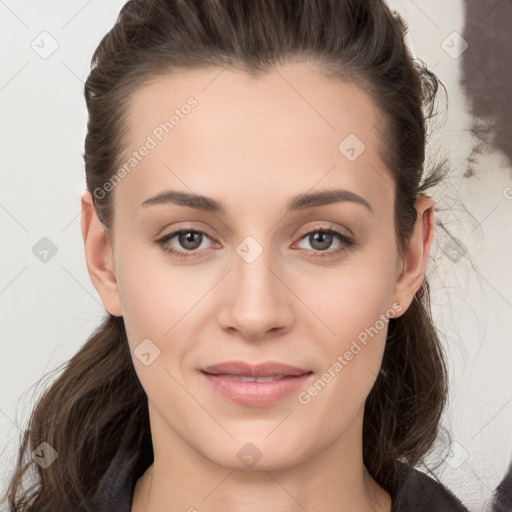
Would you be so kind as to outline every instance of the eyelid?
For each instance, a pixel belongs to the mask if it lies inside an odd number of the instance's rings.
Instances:
[[[348,228],[341,228],[331,223],[327,222],[319,222],[308,227],[304,229],[299,231],[299,233],[295,236],[301,239],[306,235],[311,233],[311,232],[316,230],[320,231],[331,230],[339,233],[347,238],[352,240],[355,242],[357,241],[357,237]],[[343,233],[343,229],[344,229],[349,233]]]
[[[302,239],[305,235],[309,234],[313,230],[323,230],[330,229],[339,232],[346,237],[358,242],[358,238],[348,227],[339,227],[327,221],[323,222],[319,221],[312,225],[294,232],[293,237],[294,238]],[[157,239],[167,238],[172,235],[172,237],[182,231],[189,230],[207,235],[212,240],[216,240],[215,237],[210,234],[207,229],[189,224],[185,224],[184,226],[179,226],[174,229],[167,235],[156,235]],[[160,233],[164,232],[166,228],[160,230]],[[348,233],[342,233],[344,228]]]
[[[201,234],[214,243],[217,243],[216,238],[210,235],[208,231],[191,226],[186,226],[180,227],[174,229],[167,234],[160,236],[156,241],[168,240],[168,241],[177,236],[183,232],[192,232]],[[196,249],[194,250],[184,251],[188,253],[192,253],[195,251],[203,252],[209,249]]]
[[[293,237],[297,239],[293,245],[301,241],[309,235],[315,232],[329,232],[340,240],[342,247],[337,249],[328,249],[324,251],[309,249],[302,249],[308,252],[314,253],[314,256],[327,258],[330,256],[334,256],[343,251],[352,248],[358,244],[358,240],[348,228],[344,228],[351,233],[349,234],[343,233],[342,229],[334,226],[327,222],[319,222],[315,225],[299,230],[301,231]],[[213,242],[217,240],[205,230],[188,225],[176,228],[168,234],[160,237],[155,241],[166,252],[183,258],[196,256],[196,254],[204,253],[209,254],[212,248],[188,250],[170,248],[166,245],[169,241],[183,232],[188,231],[204,235]]]
[[[349,229],[350,235],[344,233],[342,229],[325,223],[320,223],[315,226],[311,226],[301,231],[296,242],[295,241],[292,247],[306,239],[312,234],[318,232],[328,233],[330,234],[339,240],[339,247],[335,248],[330,248],[323,251],[311,249],[301,249],[307,252],[311,257],[318,258],[322,258],[326,260],[338,257],[345,252],[355,248],[360,244],[358,240]]]
[[[210,253],[212,249],[211,248],[205,249],[198,249],[190,250],[176,249],[173,247],[168,245],[168,242],[183,232],[192,232],[201,234],[213,242],[216,242],[215,238],[210,235],[206,230],[197,228],[190,225],[186,225],[184,226],[180,226],[174,229],[169,233],[161,236],[156,239],[155,242],[163,251],[173,256],[173,255],[183,259],[196,256],[199,253]]]

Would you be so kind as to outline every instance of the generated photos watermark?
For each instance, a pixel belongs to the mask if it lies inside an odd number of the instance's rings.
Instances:
[[[175,109],[173,115],[170,116],[168,120],[162,122],[153,129],[151,134],[147,136],[144,144],[132,152],[132,156],[114,173],[112,177],[101,186],[94,189],[93,194],[95,198],[100,200],[104,199],[107,193],[112,191],[117,184],[125,177],[164,139],[167,134],[171,133],[174,128],[179,125],[181,121],[187,117],[198,104],[197,98],[193,97],[188,98],[186,103]]]
[[[372,340],[379,332],[383,330],[388,323],[390,318],[394,318],[404,307],[398,302],[395,302],[386,312],[381,314],[378,320],[371,326],[366,328],[357,335],[357,339],[352,340],[350,348],[341,355],[338,355],[336,360],[307,390],[301,391],[298,395],[298,400],[302,405],[306,405],[325,388],[327,384],[339,374],[369,342],[369,336]]]

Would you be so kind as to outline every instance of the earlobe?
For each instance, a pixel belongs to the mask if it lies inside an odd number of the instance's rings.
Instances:
[[[402,314],[408,309],[423,281],[429,254],[433,239],[434,229],[434,207],[432,199],[427,196],[422,196],[416,200],[417,217],[415,223],[413,233],[404,248],[401,266],[402,270],[395,283],[395,288],[394,297],[396,301],[401,303],[403,307]]]
[[[122,316],[122,309],[116,277],[114,262],[111,245],[106,232],[103,226],[99,220],[92,201],[92,196],[88,190],[82,195],[81,202],[81,228],[84,245],[85,256],[87,268],[92,282],[99,294],[102,302],[108,313],[115,316]]]

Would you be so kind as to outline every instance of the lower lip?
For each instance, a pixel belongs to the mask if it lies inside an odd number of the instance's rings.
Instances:
[[[313,374],[309,373],[298,376],[290,376],[275,381],[267,382],[243,382],[223,377],[202,372],[215,391],[223,395],[232,401],[245,406],[256,407],[266,406],[274,403],[282,399],[301,388],[304,384]]]

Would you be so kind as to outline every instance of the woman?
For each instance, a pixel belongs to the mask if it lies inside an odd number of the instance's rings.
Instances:
[[[404,42],[405,23],[382,2],[373,0],[250,0],[147,0],[128,2],[95,53],[85,89],[89,118],[85,147],[87,189],[82,198],[82,227],[87,269],[109,315],[35,407],[8,494],[12,510],[32,512],[77,510],[151,512],[174,510],[225,511],[464,511],[461,502],[439,483],[415,469],[434,443],[448,389],[443,351],[429,312],[429,290],[425,272],[434,233],[434,203],[426,191],[443,178],[444,166],[424,170],[427,118],[431,116],[439,82],[433,73],[413,60]],[[26,452],[41,481],[36,490],[20,492]]]

